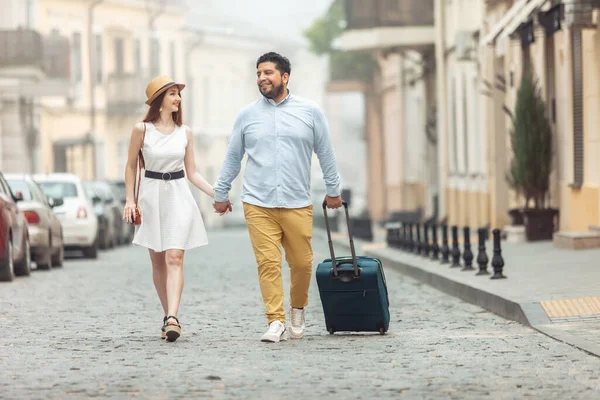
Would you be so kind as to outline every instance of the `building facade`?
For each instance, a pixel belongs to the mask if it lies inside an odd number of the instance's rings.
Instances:
[[[436,112],[434,4],[433,0],[419,1],[388,1],[376,0],[367,2],[358,0],[346,0],[345,4],[347,27],[341,38],[341,48],[347,51],[369,52],[377,58],[379,69],[371,85],[365,88],[366,109],[367,163],[369,182],[369,214],[374,221],[386,219],[393,212],[421,209],[424,215],[433,216],[438,214],[439,189],[437,159],[437,137],[429,122],[435,119]]]
[[[448,223],[475,228],[488,226],[502,228],[510,223],[509,210],[525,206],[523,201],[509,187],[506,178],[512,155],[510,133],[520,81],[524,70],[532,71],[539,81],[553,131],[553,165],[547,206],[559,209],[559,230],[587,230],[590,225],[600,225],[600,174],[596,165],[599,156],[596,129],[600,109],[599,52],[600,37],[598,25],[600,2],[592,0],[438,0],[430,2],[346,1],[345,3],[348,24],[341,44],[346,51],[369,51],[377,53],[381,69],[370,103],[366,104],[367,120],[369,184],[376,188],[383,182],[377,217],[382,217],[396,209],[408,209],[421,206],[431,214],[434,195],[439,207],[438,218],[447,217]],[[407,76],[414,72],[419,77],[419,67],[426,69],[417,84]],[[428,112],[433,104],[436,109],[432,119]],[[427,13],[413,11],[427,6]],[[419,143],[419,136],[424,136],[428,141]],[[424,126],[433,127],[421,135]],[[420,111],[419,104],[424,104],[426,112]]]
[[[0,0],[1,13],[0,18],[0,170],[7,172],[33,172],[41,170],[41,102],[46,96],[66,95],[70,88],[68,64],[69,58],[69,44],[66,37],[43,34],[37,27],[37,0]]]
[[[184,77],[184,53],[183,26],[185,7],[182,1],[170,2],[169,7],[158,1],[125,0],[74,1],[66,0],[37,0],[37,27],[42,34],[67,37],[70,45],[70,90],[66,96],[45,97],[42,101],[41,130],[42,134],[42,159],[41,172],[73,172],[85,179],[122,179],[127,155],[127,148],[133,125],[142,118],[147,108],[144,104],[146,83],[154,76],[166,73],[176,79]]]
[[[561,231],[586,231],[590,226],[599,224],[599,198],[600,176],[598,172],[597,120],[600,110],[599,74],[600,34],[598,23],[599,2],[583,0],[568,1],[530,0],[526,1],[488,1],[485,17],[487,27],[481,44],[486,81],[493,86],[486,106],[489,115],[487,128],[494,144],[491,148],[490,166],[493,172],[490,182],[494,200],[491,205],[493,225],[501,227],[507,222],[507,210],[523,206],[524,201],[509,190],[504,179],[511,157],[509,133],[511,122],[510,115],[514,110],[519,84],[524,71],[530,70],[537,79],[547,106],[547,112],[553,131],[553,168],[550,180],[549,206],[558,208],[560,213],[559,227]],[[509,111],[503,110],[504,105]]]

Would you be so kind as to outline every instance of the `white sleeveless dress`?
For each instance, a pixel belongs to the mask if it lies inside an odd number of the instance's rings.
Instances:
[[[207,236],[201,214],[188,185],[186,177],[167,181],[145,177],[143,171],[138,203],[141,212],[142,222],[135,229],[135,234],[132,243],[141,246],[160,252],[170,249],[179,249],[186,250],[208,244]],[[146,123],[146,131],[142,150],[144,158],[146,170],[158,172],[174,172],[184,169],[184,162],[185,150],[188,143],[185,126],[176,127],[173,133],[166,135],[159,132],[152,123]]]

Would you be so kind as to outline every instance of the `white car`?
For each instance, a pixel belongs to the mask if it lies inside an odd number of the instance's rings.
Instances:
[[[93,200],[88,198],[82,184],[81,180],[77,175],[66,173],[53,173],[47,175],[37,174],[32,176],[49,198],[63,198],[63,204],[52,209],[61,221],[63,229],[63,242],[65,250],[82,250],[86,258],[97,258],[98,240],[98,220],[93,205]]]

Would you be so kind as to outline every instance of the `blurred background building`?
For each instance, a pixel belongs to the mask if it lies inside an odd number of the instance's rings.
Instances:
[[[198,168],[211,184],[217,177],[233,122],[239,110],[259,97],[254,75],[256,57],[267,51],[280,51],[292,60],[290,91],[318,102],[328,116],[346,196],[350,197],[352,213],[368,218],[375,226],[398,212],[409,212],[459,225],[504,227],[512,223],[508,211],[523,207],[523,201],[507,183],[506,175],[512,159],[510,133],[522,71],[532,71],[537,76],[550,119],[554,146],[548,205],[559,210],[561,231],[585,230],[600,223],[600,120],[600,41],[598,0],[330,0],[284,1],[278,9],[256,10],[255,4],[238,0],[0,0],[0,170],[7,172],[73,172],[85,179],[122,179],[131,127],[145,115],[145,85],[154,75],[167,74],[187,85],[183,93],[185,122],[193,129]],[[196,194],[209,226],[243,223],[240,204],[229,218],[215,218],[207,196]],[[320,202],[325,190],[316,158],[313,167],[314,202]],[[242,176],[235,183],[231,198],[238,201]]]

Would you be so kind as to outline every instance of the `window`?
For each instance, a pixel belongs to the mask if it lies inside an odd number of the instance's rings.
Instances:
[[[48,197],[57,198],[78,198],[78,192],[76,184],[71,182],[61,182],[45,181],[43,182],[38,182],[39,185]]]
[[[44,204],[49,204],[48,198],[37,184],[33,182],[29,182],[29,185],[31,189],[33,196],[33,198],[39,201]]]
[[[14,194],[21,193],[24,201],[32,201],[32,194],[30,189],[26,182],[22,180],[7,180],[7,183],[10,189]]]
[[[114,43],[115,49],[115,73],[118,75],[122,75],[124,71],[124,58],[123,39],[121,38],[116,38]]]
[[[583,127],[583,76],[582,53],[582,34],[581,30],[573,30],[571,38],[572,42],[572,71],[573,93],[573,130],[574,174],[572,186],[577,188],[583,186],[584,176],[584,150]]]
[[[175,80],[176,80],[176,64],[177,66],[176,59],[176,50],[175,43],[176,42],[172,41],[170,47],[170,52],[171,72],[171,78]]]
[[[103,83],[103,51],[102,34],[96,34],[94,39],[95,43],[96,56],[95,59],[95,68],[96,74],[95,79],[97,84],[99,85]]]
[[[98,141],[95,146],[96,164],[96,175],[99,180],[105,178],[105,145],[103,141]]]
[[[72,47],[71,51],[72,57],[72,76],[75,83],[80,83],[82,80],[82,61],[81,38],[81,33],[75,31],[72,36]]]
[[[486,151],[481,126],[481,117],[479,111],[479,94],[477,90],[478,86],[478,82],[477,77],[474,77],[472,85],[472,98],[471,102],[473,111],[472,115],[473,123],[472,121],[473,132],[472,137],[474,142],[471,148],[473,149],[472,153],[475,158],[473,170],[477,173],[482,174],[484,173],[485,157]]]
[[[467,96],[467,80],[464,74],[462,77],[462,103],[463,113],[463,147],[464,155],[463,153],[464,161],[464,172],[467,173],[469,172],[469,121]]]
[[[134,42],[134,58],[135,68],[134,72],[138,74],[140,73],[142,69],[141,60],[141,43],[139,39],[135,39]]]
[[[450,149],[451,153],[449,159],[449,161],[451,172],[457,172],[458,164],[458,158],[457,153],[458,149],[457,140],[458,133],[457,132],[457,120],[456,91],[456,79],[452,77],[450,90],[449,94],[451,105],[451,114],[450,116],[452,120],[450,125],[451,131],[451,142]]]
[[[204,77],[203,86],[203,103],[204,108],[203,117],[203,126],[208,129],[210,121],[210,106],[211,102],[210,95],[210,80],[208,77]]]
[[[160,73],[160,60],[159,56],[160,50],[159,42],[157,38],[152,38],[150,41],[150,68],[151,76],[154,77],[158,76]]]
[[[35,17],[35,1],[37,0],[27,0],[26,3],[26,27],[30,29],[31,29],[36,26]]]

